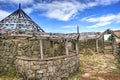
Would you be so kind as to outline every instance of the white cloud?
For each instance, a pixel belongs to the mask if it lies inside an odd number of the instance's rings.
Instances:
[[[67,21],[72,19],[79,13],[77,12],[85,11],[83,10],[87,9],[97,6],[104,5],[104,6],[116,3],[120,1],[120,0],[94,0],[96,1],[87,0],[90,2],[83,3],[85,2],[81,2],[77,0],[58,0],[52,1],[49,3],[46,2],[48,1],[44,2],[39,2],[35,4],[35,0],[5,0],[7,1],[3,0],[0,0],[0,2],[4,2],[8,3],[6,2],[12,3],[19,4],[17,3],[26,4],[32,4],[33,6],[29,8],[26,8],[25,10],[28,14],[34,11],[38,11],[40,14],[50,18],[51,18],[63,21]],[[42,11],[42,14],[41,13]]]
[[[72,2],[66,1],[55,1],[51,3],[40,3],[36,5],[34,5],[34,9],[43,10],[44,10],[44,11],[43,15],[48,17],[51,18],[57,19],[60,20],[66,21],[70,19],[75,15],[77,14],[75,13],[77,13],[80,6],[80,3],[75,2],[77,1]],[[82,5],[81,8],[83,7]]]
[[[17,4],[21,3],[22,4],[28,4],[33,3],[33,0],[8,0],[8,2],[11,2]]]
[[[120,0],[96,0],[97,3],[101,5],[108,5],[116,3],[120,1]]]
[[[38,3],[38,4],[33,6],[33,9],[42,10],[44,11],[43,15],[47,17],[59,20],[66,21],[70,20],[71,19],[77,15],[78,11],[82,11],[90,7],[92,7],[98,5],[94,2],[86,3],[88,4],[78,2],[77,0],[74,0],[70,1],[54,1],[51,3]]]
[[[120,19],[119,21],[116,22],[119,23],[120,23]]]
[[[1,13],[0,17],[0,21],[1,20],[10,14],[9,12],[2,10],[0,10],[0,15]]]
[[[83,20],[81,21],[94,22],[103,22],[110,21],[116,18],[116,15],[111,14],[107,14],[109,15],[105,15],[100,17],[86,17],[80,20]]]
[[[63,26],[62,28],[77,28],[77,25],[65,25],[67,26]]]
[[[34,2],[34,0],[0,0],[0,2],[6,3],[10,3],[19,4],[19,3],[24,4],[30,4]]]
[[[25,8],[24,11],[28,14],[29,14],[34,10],[31,8]]]
[[[95,6],[99,4],[96,2],[89,2],[88,4],[87,2],[87,7],[89,7],[90,8]]]
[[[120,23],[120,12],[117,16],[116,14],[116,23]]]
[[[50,3],[38,3],[36,6],[36,3],[33,7],[33,9],[41,10],[45,11],[43,13],[44,16],[55,19],[65,21],[67,21],[75,17],[76,14],[77,16],[78,11],[85,11],[83,10],[88,9],[95,6],[104,5],[109,5],[115,3],[117,3],[119,1],[120,1],[120,0],[100,0],[96,0],[92,2],[91,1],[86,3],[82,3],[76,0],[69,0],[71,1],[65,0],[67,1],[54,1]]]
[[[95,28],[108,25],[112,23],[119,23],[120,21],[120,13],[116,14],[111,14],[105,15],[98,17],[86,17],[80,20],[83,21],[93,23],[95,24],[87,27],[90,28]]]
[[[120,28],[114,28],[110,30],[116,31],[114,30],[120,30]]]
[[[102,22],[101,23],[97,23],[94,25],[86,27],[88,28],[95,28],[108,25],[112,23],[110,22]]]

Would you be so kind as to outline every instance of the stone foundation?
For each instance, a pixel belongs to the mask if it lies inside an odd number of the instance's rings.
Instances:
[[[27,80],[61,80],[68,77],[69,76],[75,72],[79,70],[80,62],[79,63],[79,58],[77,54],[73,54],[75,55],[63,56],[55,57],[51,58],[47,58],[42,60],[39,58],[23,57],[24,56],[18,57],[17,58],[15,62],[16,66],[16,67],[19,73],[22,74],[23,77]]]

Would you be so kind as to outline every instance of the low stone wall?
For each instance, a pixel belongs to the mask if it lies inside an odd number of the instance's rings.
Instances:
[[[39,46],[40,41],[35,39],[36,40],[32,39],[34,40],[25,39],[17,38],[14,39],[13,37],[9,37],[5,39],[0,39],[0,73],[4,73],[8,72],[8,73],[14,70],[15,70],[14,62],[16,58],[16,56],[22,56],[33,57],[38,58],[36,57],[41,57],[40,54],[40,44]],[[43,40],[43,50],[44,54],[43,57],[48,57],[50,56],[51,58],[50,54],[51,54],[49,50],[48,50],[50,47],[49,41],[45,40]],[[62,55],[64,54],[60,54],[57,56]]]
[[[47,58],[42,60],[38,58],[24,57],[17,57],[16,62],[15,60],[16,67],[19,73],[22,74],[23,77],[27,80],[63,80],[61,79],[66,78],[75,72],[79,70],[79,64],[80,66],[79,58],[77,54],[73,54],[75,55],[63,56],[55,57],[51,58]]]

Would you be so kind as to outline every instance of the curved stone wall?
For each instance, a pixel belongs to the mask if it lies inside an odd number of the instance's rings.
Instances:
[[[31,79],[34,80],[63,80],[61,79],[66,78],[75,72],[79,70],[79,64],[80,66],[79,58],[77,54],[72,55],[66,56],[67,55],[57,57],[47,58],[42,60],[38,58],[34,58],[21,56],[22,57],[17,57],[15,62],[16,66],[17,69],[20,74],[22,74],[23,77],[27,80]]]
[[[36,58],[41,57],[40,52],[40,47],[39,42],[40,44],[39,40],[33,39],[33,40],[17,38],[14,39],[14,37],[8,37],[5,39],[0,39],[0,73],[4,73],[8,72],[8,73],[14,70],[15,70],[14,61],[16,60],[16,56],[21,56],[34,57]],[[43,40],[43,49],[44,55],[43,55],[45,58],[50,57],[52,56],[50,52],[50,50],[48,50],[50,47],[49,41],[45,40]],[[55,53],[57,54],[53,56],[65,55],[63,54],[59,54]]]

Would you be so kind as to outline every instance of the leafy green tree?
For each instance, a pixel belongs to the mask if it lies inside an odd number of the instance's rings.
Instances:
[[[110,35],[107,40],[110,41],[112,41],[112,35]]]

